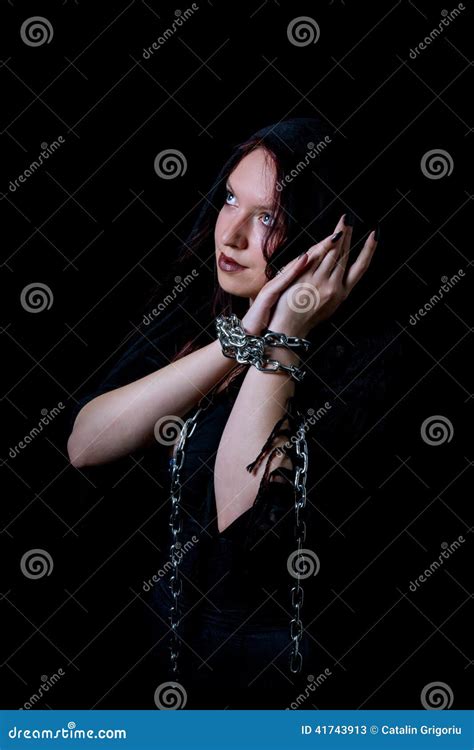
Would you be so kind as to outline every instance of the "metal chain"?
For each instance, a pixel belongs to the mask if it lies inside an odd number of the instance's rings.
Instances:
[[[173,456],[169,459],[171,478],[171,510],[169,523],[172,534],[172,542],[170,548],[170,560],[172,568],[172,574],[170,578],[170,589],[173,600],[170,609],[171,639],[170,650],[171,673],[174,678],[178,678],[180,643],[178,629],[180,622],[180,596],[182,592],[182,581],[179,569],[179,564],[182,557],[179,553],[182,545],[178,537],[182,530],[182,520],[179,515],[181,496],[180,472],[185,458],[185,444],[194,432],[199,415],[211,405],[218,386],[208,394],[209,400],[206,405],[198,408],[192,417],[184,422]],[[303,428],[299,427],[297,431],[296,454],[300,465],[296,466],[294,481],[295,501],[295,539],[298,554],[295,565],[298,572],[297,581],[291,590],[291,603],[293,610],[293,617],[290,622],[290,636],[292,643],[290,654],[290,671],[298,674],[302,668],[302,654],[298,647],[303,634],[303,626],[299,611],[303,604],[303,591],[299,577],[301,550],[306,538],[306,524],[302,517],[306,504],[306,481],[308,462],[308,450]],[[303,416],[297,411],[298,416],[304,425]]]
[[[290,623],[290,636],[293,642],[290,654],[290,670],[294,673],[301,672],[303,660],[299,646],[303,633],[303,626],[300,615],[300,610],[303,605],[304,591],[300,582],[300,571],[301,551],[306,538],[306,524],[303,517],[306,506],[306,481],[308,465],[308,450],[307,443],[302,426],[297,431],[296,451],[298,460],[301,464],[296,466],[294,482],[295,494],[295,526],[294,526],[297,555],[294,565],[297,572],[296,584],[291,589],[291,602],[293,610],[293,617]],[[298,416],[304,424],[303,419],[298,409],[297,412]]]
[[[246,333],[239,319],[234,313],[229,316],[219,315],[215,321],[217,333],[224,356],[235,359],[240,363],[250,363],[262,372],[274,372],[278,370],[287,371],[296,381],[301,382],[306,374],[304,369],[293,364],[287,365],[266,356],[264,347],[271,346],[283,346],[287,348],[302,348],[307,351],[310,342],[303,338],[295,337],[269,330],[261,337]]]
[[[180,610],[179,601],[182,590],[182,581],[179,569],[179,564],[182,557],[179,553],[182,545],[177,536],[182,532],[182,520],[179,516],[181,497],[181,480],[180,473],[185,457],[185,444],[194,432],[199,415],[211,406],[218,388],[219,382],[207,395],[208,400],[207,404],[198,407],[192,416],[185,421],[181,429],[178,441],[175,445],[173,455],[169,460],[169,466],[171,477],[170,491],[171,495],[171,509],[169,523],[172,535],[172,540],[170,548],[170,561],[172,568],[172,574],[170,578],[170,590],[173,600],[170,609],[171,640],[170,647],[170,654],[171,674],[176,678],[179,672],[179,664],[178,660],[180,648],[180,641],[178,633],[178,627],[180,623]]]
[[[170,652],[171,674],[176,678],[179,672],[179,666],[178,659],[180,647],[180,640],[178,634],[178,627],[180,623],[180,612],[179,599],[182,592],[182,580],[180,576],[179,565],[181,557],[179,553],[182,545],[178,537],[182,530],[182,520],[179,515],[179,508],[181,500],[181,488],[180,473],[185,457],[184,448],[187,440],[193,434],[199,414],[210,405],[212,401],[204,407],[199,407],[192,417],[185,421],[181,430],[178,442],[175,446],[174,455],[169,460],[171,479],[171,510],[169,524],[171,528],[172,538],[170,549],[170,561],[172,568],[172,574],[170,578],[170,590],[173,600],[170,610],[171,639]]]

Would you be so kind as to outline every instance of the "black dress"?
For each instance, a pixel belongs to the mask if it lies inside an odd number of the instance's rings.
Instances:
[[[212,404],[202,413],[188,442],[181,471],[181,515],[183,526],[180,538],[182,549],[180,568],[183,585],[180,601],[181,618],[179,631],[181,642],[179,660],[183,669],[178,681],[186,690],[188,708],[285,708],[295,700],[308,673],[315,672],[309,665],[317,657],[310,638],[304,632],[299,645],[305,670],[298,675],[290,670],[291,589],[295,583],[295,576],[289,572],[288,561],[295,549],[293,471],[285,468],[271,470],[268,461],[268,481],[262,483],[252,506],[237,518],[222,532],[218,531],[213,470],[220,439],[247,368],[226,390],[214,396]],[[153,588],[150,598],[153,607],[163,620],[155,635],[161,639],[157,667],[162,670],[164,681],[174,679],[168,671],[169,655],[166,623],[172,603],[169,580],[173,570],[168,569]],[[271,481],[279,473],[283,481]]]
[[[218,530],[213,477],[214,462],[222,432],[248,368],[246,365],[223,392],[214,394],[211,405],[202,412],[187,445],[181,475],[182,487],[181,516],[183,520],[182,543],[185,553],[179,566],[184,586],[180,602],[182,616],[180,666],[180,681],[187,695],[186,708],[284,708],[296,699],[303,676],[289,671],[290,653],[291,588],[296,581],[287,568],[288,556],[295,551],[293,472],[285,468],[273,469],[268,458],[273,436],[282,433],[288,436],[289,422],[277,426],[257,459],[267,458],[267,470],[254,504],[220,534]],[[186,335],[192,337],[188,322],[170,312],[159,317],[147,330],[128,341],[105,377],[96,376],[96,386],[85,392],[69,410],[69,425],[72,429],[77,414],[86,403],[101,394],[134,381],[168,364],[182,337],[182,324],[186,325]],[[155,685],[174,679],[170,672],[170,559],[160,559],[162,577],[144,596],[153,612],[145,622],[156,645],[150,658]],[[168,452],[158,443],[146,452],[147,468],[169,493],[156,499],[171,508],[169,489],[171,480]],[[316,671],[309,663],[311,639],[304,633],[299,645],[304,664],[303,675]],[[284,481],[271,481],[277,473]],[[183,419],[195,413],[196,406]]]
[[[300,646],[303,657],[302,673],[295,675],[289,669],[290,645],[291,589],[295,582],[286,565],[295,548],[293,471],[281,468],[278,472],[286,482],[272,482],[268,471],[253,505],[220,534],[218,530],[213,480],[214,461],[221,436],[247,368],[200,414],[194,431],[188,441],[182,471],[181,513],[183,554],[180,565],[184,590],[180,598],[181,617],[180,684],[186,696],[185,708],[295,708],[297,697],[323,668],[333,664],[323,643],[334,641],[333,650],[337,652],[339,637],[334,624],[319,637],[324,624],[318,615],[332,606],[334,581],[341,578],[350,558],[338,556],[339,548],[330,517],[337,511],[342,519],[356,511],[360,499],[345,487],[346,472],[332,472],[329,457],[340,455],[369,431],[375,448],[382,444],[380,406],[386,401],[391,373],[396,372],[400,353],[388,344],[395,338],[389,328],[352,338],[350,347],[317,330],[323,344],[316,340],[305,383],[296,385],[295,403],[300,411],[314,419],[306,435],[309,455],[306,547],[322,558],[321,572],[303,580],[304,602],[301,613],[304,630]],[[95,386],[88,389],[69,411],[70,429],[79,410],[93,397],[136,380],[168,364],[183,342],[198,335],[190,318],[169,309],[127,343],[106,377],[97,374]],[[152,646],[147,657],[154,690],[174,679],[170,673],[170,568],[168,552],[172,535],[166,523],[171,507],[168,452],[158,443],[144,453],[147,473],[152,473],[163,490],[157,492],[156,503],[164,508],[162,555],[156,561],[160,574],[147,593],[147,622],[137,622],[137,633],[144,627]],[[261,460],[266,456],[268,470],[273,437],[279,432],[294,433],[295,420],[278,425],[262,449]],[[202,345],[216,339],[212,325]],[[371,452],[368,473],[373,471],[376,452]],[[294,414],[290,400],[287,413]]]

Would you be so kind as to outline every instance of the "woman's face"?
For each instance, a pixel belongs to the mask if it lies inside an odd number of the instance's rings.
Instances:
[[[220,211],[215,226],[215,245],[218,283],[225,291],[240,297],[248,297],[251,304],[262,287],[268,280],[265,274],[266,261],[262,252],[263,242],[266,231],[274,219],[271,207],[276,175],[275,166],[272,158],[268,158],[263,148],[258,148],[245,156],[232,171],[227,182],[225,202]],[[227,270],[219,264],[222,254],[244,267],[238,270]]]

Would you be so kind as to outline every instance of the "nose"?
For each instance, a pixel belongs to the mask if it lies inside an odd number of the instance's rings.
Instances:
[[[227,225],[222,234],[222,240],[223,244],[233,248],[244,249],[248,246],[247,227],[247,220],[235,219],[234,222]]]

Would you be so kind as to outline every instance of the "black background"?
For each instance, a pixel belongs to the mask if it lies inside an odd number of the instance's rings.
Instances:
[[[356,444],[328,457],[321,467],[319,552],[321,560],[320,613],[309,629],[321,647],[321,669],[333,672],[303,708],[421,708],[420,691],[431,682],[445,682],[454,694],[453,708],[468,708],[467,684],[473,669],[465,629],[469,597],[467,551],[471,541],[466,502],[471,486],[470,446],[460,436],[471,393],[463,363],[468,356],[471,332],[467,308],[469,276],[467,217],[472,200],[468,156],[472,71],[463,30],[472,17],[471,5],[415,60],[408,54],[439,22],[444,6],[437,3],[273,2],[240,3],[204,2],[176,34],[146,60],[142,53],[176,18],[174,6],[160,2],[89,3],[68,1],[46,3],[3,2],[3,185],[6,317],[3,331],[4,359],[10,365],[4,392],[2,419],[11,423],[3,453],[5,482],[3,546],[9,577],[4,586],[2,621],[12,635],[3,641],[3,681],[7,688],[5,707],[18,708],[39,688],[41,680],[63,668],[65,675],[36,708],[155,708],[150,645],[141,633],[141,584],[160,567],[168,514],[156,510],[159,489],[143,461],[131,456],[108,468],[82,471],[68,465],[66,416],[57,419],[14,459],[7,454],[38,422],[42,410],[73,403],[112,366],[121,342],[137,330],[144,299],[161,280],[220,166],[234,144],[264,125],[293,116],[319,115],[334,126],[335,160],[339,141],[352,152],[345,185],[334,201],[334,224],[347,208],[357,214],[356,242],[380,221],[382,240],[371,269],[347,303],[343,321],[329,329],[343,348],[354,332],[381,315],[391,323],[404,347],[403,376],[381,405],[378,430],[388,437],[379,452],[370,430]],[[33,548],[46,549],[55,561],[51,575],[32,581],[20,572],[21,555]],[[153,167],[156,154],[167,147],[183,152],[188,165],[184,176],[161,181]],[[35,47],[23,43],[19,30],[26,17],[44,15],[55,30],[50,43]],[[321,31],[318,43],[300,47],[290,43],[286,30],[291,20],[304,14],[316,20]],[[36,315],[21,305],[21,290],[35,281],[48,285],[55,299],[50,308]],[[420,170],[422,155],[433,149],[448,151],[454,165],[451,175],[432,180]],[[451,441],[432,446],[421,439],[421,423],[432,415],[442,415],[454,428]],[[467,541],[415,594],[408,586],[461,533]],[[15,193],[7,186],[59,135],[66,141]],[[466,274],[416,326],[408,321],[459,268]]]

